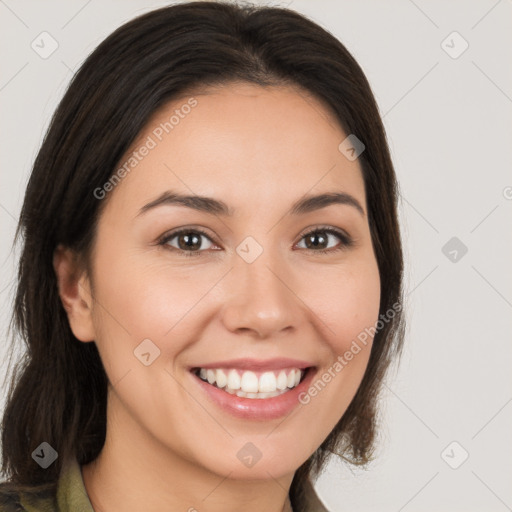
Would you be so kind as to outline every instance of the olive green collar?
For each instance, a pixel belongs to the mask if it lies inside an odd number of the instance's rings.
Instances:
[[[27,494],[20,495],[20,503],[26,512],[95,512],[90,502],[84,485],[80,467],[76,459],[73,458],[65,462],[62,467],[58,483],[56,498],[36,498]]]
[[[88,497],[83,480],[81,469],[76,459],[72,458],[65,462],[62,467],[57,489],[56,498],[37,499],[26,495],[21,496],[20,501],[26,512],[95,512]],[[301,510],[305,512],[328,512],[318,497],[311,482],[308,480],[303,491],[303,496],[304,502],[302,505]]]

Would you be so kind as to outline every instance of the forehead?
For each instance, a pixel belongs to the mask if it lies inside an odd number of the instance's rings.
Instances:
[[[334,189],[357,195],[364,206],[364,184],[359,163],[347,159],[337,148],[347,136],[329,109],[318,100],[301,90],[291,87],[265,87],[249,84],[237,84],[196,91],[173,100],[154,114],[118,166],[126,169],[125,176],[114,191],[114,195],[123,197],[126,209],[153,198],[168,189],[177,190],[183,193],[219,197],[241,214],[245,205],[268,203],[291,202],[310,191],[322,192]]]

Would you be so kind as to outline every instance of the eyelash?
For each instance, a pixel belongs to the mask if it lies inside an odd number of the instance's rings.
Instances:
[[[335,235],[340,239],[341,243],[337,246],[333,248],[316,250],[306,249],[316,253],[324,254],[337,252],[348,248],[352,246],[353,242],[352,238],[342,231],[331,227],[318,227],[303,234],[300,239],[301,240],[310,235],[321,233],[326,233]],[[158,245],[163,246],[167,246],[168,242],[174,238],[184,233],[189,234],[199,234],[209,239],[213,243],[215,243],[206,232],[199,228],[184,228],[164,236],[158,241]],[[171,247],[170,250],[178,252],[187,257],[194,257],[201,256],[201,253],[205,250],[192,251],[188,251]]]

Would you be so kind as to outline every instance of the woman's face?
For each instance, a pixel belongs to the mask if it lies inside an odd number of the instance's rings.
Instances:
[[[245,479],[277,477],[293,473],[325,439],[343,415],[361,382],[370,354],[371,338],[356,351],[352,342],[379,319],[380,280],[369,229],[362,172],[358,160],[348,159],[338,148],[347,136],[320,102],[293,89],[239,84],[205,91],[173,101],[154,116],[120,164],[119,183],[108,192],[108,201],[99,222],[92,261],[91,335],[78,335],[83,341],[95,339],[111,385],[109,392],[109,434],[138,454],[178,459],[223,476]],[[321,194],[341,194],[341,201],[310,201],[302,208],[293,208],[297,203]],[[237,397],[237,385],[254,394],[256,389],[271,390],[270,395]],[[308,368],[303,382],[293,389],[295,369]],[[216,383],[205,383],[195,372],[203,367],[202,374]],[[192,196],[187,200],[172,200],[179,196]]]

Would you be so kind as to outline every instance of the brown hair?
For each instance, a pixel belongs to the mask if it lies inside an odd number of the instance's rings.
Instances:
[[[383,126],[373,94],[363,71],[341,42],[324,29],[293,10],[219,2],[192,2],[176,4],[150,12],[122,25],[99,45],[78,70],[56,111],[36,159],[26,192],[14,243],[24,234],[12,325],[25,341],[27,351],[14,370],[2,422],[2,472],[17,489],[56,484],[63,460],[72,455],[83,465],[97,458],[105,441],[107,387],[108,381],[95,344],[78,342],[72,333],[58,293],[56,278],[52,263],[54,251],[58,244],[74,249],[88,266],[96,225],[105,201],[99,201],[91,192],[111,178],[121,159],[154,112],[172,99],[196,87],[242,81],[263,85],[296,85],[315,96],[332,110],[346,134],[355,134],[366,147],[359,159],[363,172],[370,230],[381,279],[380,315],[395,308],[395,313],[376,334],[367,368],[356,395],[338,424],[312,456],[296,471],[290,490],[292,506],[299,508],[305,479],[317,477],[332,453],[358,465],[368,462],[374,444],[378,395],[388,365],[400,352],[404,335],[401,308],[392,307],[401,303],[403,262],[397,214],[397,184]],[[45,440],[60,453],[57,461],[44,471],[31,458],[32,451]]]

